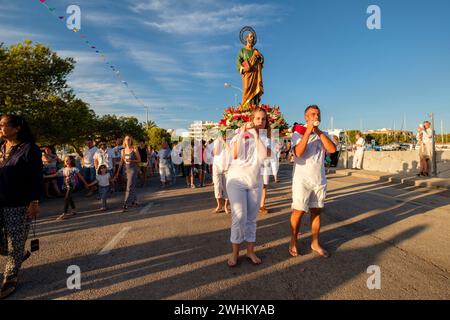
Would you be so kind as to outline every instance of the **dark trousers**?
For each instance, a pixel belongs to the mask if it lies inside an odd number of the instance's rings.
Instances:
[[[73,199],[73,195],[72,197],[73,190],[70,188],[69,187],[66,191],[65,197],[64,200],[64,213],[66,213],[68,212],[69,204],[73,210],[74,208],[75,210],[75,205]]]

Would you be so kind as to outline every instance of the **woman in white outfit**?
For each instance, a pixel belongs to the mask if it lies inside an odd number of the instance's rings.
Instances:
[[[230,156],[229,147],[224,140],[222,136],[220,136],[213,142],[213,168],[212,173],[214,188],[215,196],[217,203],[217,208],[215,209],[215,213],[219,213],[225,211],[228,215],[229,211],[229,205],[228,196],[226,190],[226,176],[228,168],[230,161]]]
[[[240,246],[244,241],[247,242],[247,257],[253,264],[257,265],[261,263],[261,259],[254,253],[254,246],[256,239],[256,217],[259,210],[263,185],[261,169],[263,161],[271,154],[270,147],[270,128],[265,110],[258,108],[253,113],[251,122],[244,125],[230,143],[230,147],[232,155],[232,161],[228,171],[226,188],[231,207],[232,216],[231,233],[232,253],[227,263],[229,267],[235,267],[238,261]]]

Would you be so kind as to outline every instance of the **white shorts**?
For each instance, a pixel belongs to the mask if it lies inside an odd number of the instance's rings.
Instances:
[[[295,210],[307,212],[312,208],[323,208],[326,196],[326,186],[308,186],[307,184],[300,182],[295,182],[294,180],[292,190],[292,209]]]

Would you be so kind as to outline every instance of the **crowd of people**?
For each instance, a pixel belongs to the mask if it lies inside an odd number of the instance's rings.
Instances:
[[[82,157],[67,155],[60,159],[53,148],[48,146],[40,150],[37,146],[26,121],[21,116],[2,116],[0,124],[2,142],[0,156],[0,252],[8,257],[0,294],[0,298],[5,298],[15,291],[18,279],[18,273],[22,263],[31,253],[24,249],[31,220],[37,216],[42,194],[46,199],[54,196],[64,198],[61,204],[63,211],[56,220],[63,220],[76,214],[74,192],[83,187],[88,190],[87,196],[97,195],[102,204],[100,210],[104,211],[108,210],[107,199],[112,193],[125,189],[122,211],[127,211],[129,207],[139,206],[136,188],[146,186],[148,177],[158,173],[162,189],[175,183],[178,175],[186,176],[186,188],[201,188],[205,186],[207,177],[214,183],[214,195],[217,202],[215,213],[225,212],[231,215],[231,232],[232,254],[227,264],[231,267],[236,266],[240,243],[247,241],[247,256],[253,264],[259,264],[262,260],[253,252],[256,239],[256,217],[257,213],[266,214],[265,202],[267,187],[271,174],[278,181],[277,176],[279,161],[289,157],[290,147],[283,143],[272,144],[270,138],[270,129],[265,111],[259,109],[254,112],[252,121],[238,131],[230,142],[222,138],[201,143],[187,142],[175,143],[171,149],[168,142],[163,142],[159,151],[146,146],[145,141],[134,142],[132,137],[127,136],[123,139],[117,139],[114,146],[108,146],[106,141],[100,141],[97,145],[90,139],[86,142]],[[259,129],[266,129],[266,135],[259,135]]]
[[[293,258],[298,256],[297,240],[301,219],[305,214],[310,213],[312,236],[311,249],[322,257],[328,257],[329,253],[320,245],[319,236],[321,224],[320,213],[325,204],[327,185],[325,164],[337,164],[341,145],[338,137],[330,136],[319,129],[321,114],[318,106],[312,105],[307,107],[304,113],[305,124],[293,126],[292,140],[286,142],[272,139],[266,112],[262,109],[255,109],[250,121],[237,130],[233,137],[221,137],[208,141],[196,141],[184,140],[171,146],[167,141],[162,142],[159,151],[147,146],[145,141],[136,142],[129,135],[109,146],[103,139],[97,145],[90,139],[86,142],[82,157],[67,155],[61,160],[51,147],[38,148],[28,125],[22,117],[10,115],[0,117],[0,134],[3,142],[0,146],[0,254],[8,256],[0,294],[0,298],[5,298],[15,291],[21,265],[32,253],[24,249],[31,221],[38,215],[41,196],[48,198],[53,195],[64,199],[61,204],[63,211],[56,220],[63,220],[76,214],[74,192],[83,187],[88,190],[86,196],[96,195],[101,204],[100,211],[108,211],[108,197],[118,191],[125,191],[122,207],[123,213],[131,207],[139,207],[137,188],[148,186],[148,178],[158,174],[161,188],[166,188],[176,183],[177,176],[185,176],[186,188],[203,188],[208,178],[214,186],[214,195],[217,205],[213,213],[225,212],[231,216],[231,228],[230,232],[231,254],[226,264],[231,268],[238,266],[241,244],[246,243],[246,256],[252,264],[259,265],[263,261],[255,253],[257,215],[267,214],[269,210],[265,206],[268,186],[272,175],[276,183],[280,161],[293,161],[290,241],[288,252]],[[417,139],[420,145],[421,176],[428,176],[432,135],[429,122],[418,127]],[[356,136],[354,167],[360,169],[365,142],[361,135]]]

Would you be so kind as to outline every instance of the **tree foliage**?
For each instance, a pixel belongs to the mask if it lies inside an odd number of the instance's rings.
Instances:
[[[153,127],[153,128],[148,129],[147,133],[148,139],[148,145],[155,149],[156,149],[160,148],[163,141],[165,141],[169,143],[171,142],[171,134],[166,130],[162,128],[157,127]]]
[[[0,43],[0,114],[19,114],[25,117],[30,124],[40,144],[53,145],[68,145],[72,147],[80,154],[87,138],[91,138],[96,140],[105,139],[110,142],[120,137],[130,135],[137,140],[147,138],[146,126],[150,129],[156,127],[155,123],[151,121],[145,126],[134,117],[119,117],[112,115],[97,116],[87,103],[76,97],[71,89],[67,84],[67,76],[74,70],[75,62],[74,58],[61,58],[49,48],[40,44],[33,44],[29,39],[24,42],[7,47]]]

